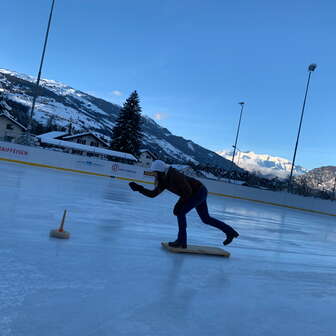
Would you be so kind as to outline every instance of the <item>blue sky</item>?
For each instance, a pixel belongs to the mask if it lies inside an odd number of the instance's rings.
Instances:
[[[336,5],[335,1],[287,0],[279,1],[237,0],[233,1],[147,0],[140,1],[130,0],[117,1],[105,0],[56,0],[55,9],[43,73],[44,78],[54,79],[119,104],[135,89],[139,92],[143,113],[157,119],[158,123],[175,134],[180,135],[212,150],[229,149],[234,142],[240,108],[239,101],[246,102],[238,145],[239,149],[292,158],[307,77],[307,66],[311,63],[317,63],[318,67],[312,77],[296,162],[308,169],[325,165],[336,165],[335,134],[336,117],[333,100],[336,89],[335,37],[336,33]],[[0,67],[32,75],[37,73],[51,1],[43,0],[2,0],[0,4],[1,20],[0,47]]]

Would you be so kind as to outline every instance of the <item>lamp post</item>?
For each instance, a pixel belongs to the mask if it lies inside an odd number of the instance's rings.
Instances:
[[[242,116],[243,111],[245,102],[240,102],[239,104],[241,105],[240,116],[237,131],[236,135],[235,144],[233,146],[234,149],[233,152],[231,164],[230,171],[230,176],[233,169],[235,154],[236,154],[237,144],[240,128],[240,127]],[[229,178],[230,183],[231,182],[231,178]]]
[[[315,64],[310,64],[308,68],[309,75],[308,76],[303,104],[302,108],[301,115],[298,132],[296,142],[293,158],[292,163],[290,175],[288,185],[288,192],[291,192],[292,188],[293,169],[294,169],[295,162],[298,144],[301,131],[301,129],[303,118],[306,102],[308,92],[310,81],[311,76],[312,72],[316,69],[317,65]]]
[[[239,166],[240,159],[241,155],[241,151],[242,153],[241,148],[240,150],[237,146],[236,149],[238,153],[237,155],[237,152],[235,156],[238,155],[238,159],[237,164]],[[234,145],[231,146],[234,148]]]
[[[35,107],[36,101],[38,95],[38,91],[41,77],[42,68],[44,60],[47,45],[50,28],[51,22],[55,1],[56,0],[52,0],[51,10],[50,11],[47,29],[44,42],[43,50],[41,58],[39,70],[37,79],[33,98],[32,107],[30,113],[27,130],[27,142],[31,131],[32,125],[32,121]]]

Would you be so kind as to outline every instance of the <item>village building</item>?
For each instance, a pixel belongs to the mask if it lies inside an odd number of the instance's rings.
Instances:
[[[68,141],[84,145],[100,148],[105,148],[105,149],[109,148],[109,144],[104,141],[91,132],[84,132],[86,133],[81,133],[77,134],[62,136],[60,139],[64,141]],[[88,152],[84,154],[82,151],[74,150],[70,153],[83,155],[100,157],[100,155],[98,154]]]
[[[6,112],[0,114],[0,139],[1,141],[10,142],[16,142],[17,139],[23,135],[24,135],[27,130],[27,128],[25,127],[16,120],[10,113]]]
[[[53,131],[37,136],[42,147],[51,148],[72,154],[81,155],[91,157],[97,157],[103,159],[130,164],[134,164],[138,161],[133,155],[108,149],[108,144],[103,140],[98,137],[93,132],[88,132],[76,134],[71,134],[68,132]]]
[[[65,132],[57,131],[53,131],[37,136],[38,140],[39,139],[41,146],[46,147],[58,147],[56,148],[62,147],[54,144],[56,143],[52,140],[59,140],[63,142],[70,142],[86,146],[82,148],[88,148],[91,150],[88,152],[76,149],[78,147],[70,148],[67,146],[63,147],[64,151],[69,153],[74,154],[104,158],[104,156],[97,153],[89,147],[102,148],[107,149],[109,147],[107,143],[101,139],[91,132],[85,132],[76,134],[72,134],[68,132],[64,131]]]

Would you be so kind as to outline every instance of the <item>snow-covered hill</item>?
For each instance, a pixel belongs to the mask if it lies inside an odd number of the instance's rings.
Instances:
[[[280,178],[287,178],[290,173],[291,167],[291,162],[285,158],[277,157],[266,154],[258,154],[251,151],[242,152],[238,151],[235,157],[235,163],[240,167],[250,172],[254,172],[259,175],[262,175],[268,177],[272,177],[276,176]],[[232,151],[223,150],[221,151],[217,151],[218,154],[229,160],[233,159],[232,158]],[[300,166],[295,166],[293,174],[296,175],[300,175],[306,173],[308,170]]]
[[[295,181],[301,184],[306,184],[309,188],[317,190],[323,190],[333,192],[336,185],[336,166],[323,166],[325,167],[316,168],[311,170],[305,174],[295,178]]]
[[[68,125],[71,121],[74,128],[90,130],[108,138],[110,136],[120,109],[120,106],[75,89],[64,84],[52,80],[42,79],[34,117],[36,121],[43,125],[47,125],[52,118],[54,123],[63,127]],[[161,158],[171,160],[177,163],[184,163],[190,161],[196,163],[207,164],[224,168],[230,168],[230,162],[216,153],[206,149],[189,140],[187,140],[182,137],[173,135],[169,130],[160,126],[151,118],[143,116],[144,147],[158,154]],[[5,95],[7,102],[12,106],[12,112],[22,124],[27,124],[27,117],[32,101],[32,96],[34,91],[36,78],[4,69],[0,69],[0,83],[5,91]]]

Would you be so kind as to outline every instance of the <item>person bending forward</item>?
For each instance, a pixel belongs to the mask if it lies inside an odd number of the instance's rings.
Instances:
[[[226,234],[226,238],[223,244],[227,245],[231,243],[233,239],[239,236],[238,232],[228,225],[210,216],[208,211],[207,200],[208,191],[204,185],[198,180],[185,175],[173,168],[169,166],[160,160],[157,160],[152,163],[151,169],[155,174],[155,188],[152,190],[147,189],[133,181],[128,184],[133,191],[137,191],[148,197],[154,198],[166,189],[180,197],[173,210],[174,215],[177,216],[178,226],[178,235],[176,241],[172,242],[169,242],[169,246],[177,248],[187,248],[187,229],[186,215],[189,211],[195,208],[199,216],[203,222],[220,230]]]

